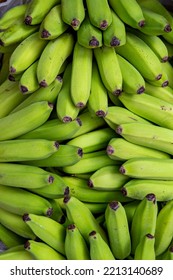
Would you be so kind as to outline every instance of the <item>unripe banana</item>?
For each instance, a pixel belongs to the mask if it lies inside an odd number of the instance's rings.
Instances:
[[[66,258],[64,256],[47,244],[43,242],[31,240],[27,240],[24,245],[24,249],[31,254],[32,257],[37,260],[65,260]]]
[[[33,256],[27,251],[25,251],[23,245],[22,248],[18,246],[16,246],[12,249],[14,250],[9,249],[0,254],[0,260],[14,260],[12,261],[17,260],[34,260]]]
[[[146,82],[145,85],[146,91],[145,89],[146,94],[153,96],[154,96],[163,100],[164,100],[169,103],[173,104],[173,89],[170,87],[169,86],[165,87],[159,87],[155,88],[157,87],[155,86],[150,83]]]
[[[83,0],[72,0],[74,1],[66,0],[61,0],[62,18],[65,23],[69,25],[76,31],[80,28],[81,24],[83,21],[85,17],[85,9],[84,5]]]
[[[172,243],[166,250],[166,251],[156,257],[157,260],[173,260],[173,248]]]
[[[21,245],[24,243],[25,239],[15,233],[6,227],[2,224],[0,222],[0,239],[6,247],[8,249],[16,246]]]
[[[124,259],[128,256],[130,255],[131,249],[131,239],[129,229],[128,222],[125,210],[122,204],[118,201],[116,201],[112,200],[107,206],[105,213],[105,221],[108,234],[109,241],[110,243],[110,247],[112,251],[115,258],[118,259]]]
[[[90,255],[91,260],[115,260],[114,256],[109,246],[104,240],[100,234],[100,233],[94,230],[89,233]]]
[[[69,224],[66,229],[65,246],[65,254],[68,260],[89,260],[90,258],[89,250],[87,246],[86,242],[84,238],[75,224]]]
[[[30,214],[24,214],[23,217],[24,222],[28,225],[35,234],[38,237],[44,242],[63,255],[65,255],[65,248],[64,244],[65,238],[65,228],[59,223],[50,218],[44,216],[28,213]]]
[[[33,92],[37,90],[40,87],[38,83],[37,76],[37,72],[38,60],[37,60],[32,64],[22,73],[19,83],[19,87],[20,91],[24,94],[28,94]]]
[[[155,242],[155,237],[151,234],[149,233],[142,237],[139,243],[136,248],[134,255],[134,260],[154,260],[156,259],[155,252],[155,246],[154,248]]]
[[[172,79],[173,71],[172,65],[169,60],[168,62],[167,60],[167,63],[162,64],[162,68],[165,73],[165,76],[167,76],[169,82],[168,86],[169,84],[169,87],[173,88],[173,83]]]

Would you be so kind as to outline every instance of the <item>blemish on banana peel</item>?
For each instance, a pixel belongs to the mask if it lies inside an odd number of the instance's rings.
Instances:
[[[168,107],[164,105],[160,106],[161,110],[166,111],[172,111],[172,107]]]

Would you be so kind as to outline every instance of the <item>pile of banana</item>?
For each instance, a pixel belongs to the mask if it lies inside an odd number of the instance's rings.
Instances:
[[[173,16],[158,0],[72,0],[32,0],[29,3],[10,8],[0,19],[0,52],[2,56],[0,75],[0,260],[173,260],[173,69],[172,65],[173,51]]]

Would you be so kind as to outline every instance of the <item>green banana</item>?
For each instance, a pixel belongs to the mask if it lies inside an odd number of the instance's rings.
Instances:
[[[125,23],[119,18],[115,12],[111,9],[112,19],[112,21],[108,28],[105,30],[104,31],[102,35],[103,37],[103,42],[105,46],[111,47],[115,47],[123,45],[126,43],[126,34]]]
[[[79,129],[82,124],[79,118],[77,118],[73,121],[64,123],[57,118],[55,119],[49,119],[41,125],[35,129],[27,133],[22,135],[20,138],[23,139],[30,139],[30,138],[34,139],[41,138],[41,139],[54,140],[60,142],[71,139],[71,138]],[[36,102],[39,103],[41,102]]]
[[[155,252],[155,247],[154,249],[155,242],[155,238],[152,234],[148,233],[146,235],[142,237],[139,243],[136,248],[134,255],[134,260],[154,260],[156,259]]]
[[[165,206],[164,205],[160,211],[159,211],[157,219],[155,235],[155,250],[156,256],[158,256],[164,252],[169,246],[172,240],[173,236],[173,228],[172,224],[173,218],[173,201],[171,198],[171,200],[167,202]]]
[[[40,101],[45,101],[50,102],[54,104],[56,103],[57,97],[61,89],[63,83],[63,79],[58,75],[55,80],[49,86],[45,88],[42,87],[37,90],[31,94],[29,95],[22,95],[24,100],[14,107],[14,109],[9,113],[13,113],[18,111],[24,108],[33,103]]]
[[[151,81],[151,80],[146,79],[146,81],[147,81],[151,84],[158,87],[168,87],[166,86],[170,85],[170,78],[167,73],[164,69],[165,67],[163,65],[167,63],[160,63],[162,64],[162,77],[158,80]]]
[[[32,0],[28,5],[25,14],[24,21],[26,25],[36,25],[40,24],[46,15],[50,10],[52,7],[60,3],[60,0],[50,0],[43,3],[41,0]]]
[[[90,20],[88,14],[87,15],[86,13],[85,18],[81,24],[80,28],[77,31],[77,40],[80,45],[87,48],[94,48],[101,47],[102,45],[102,31],[93,25]]]
[[[52,248],[52,247],[45,243],[40,241],[28,240],[27,240],[24,245],[24,249],[31,254],[32,257],[36,260],[65,260],[66,258],[61,254],[57,251]]]
[[[92,69],[91,88],[91,89],[87,105],[88,109],[91,113],[91,115],[99,117],[105,117],[106,113],[107,115],[108,103],[108,98],[107,91],[102,82],[98,68],[97,64],[95,63],[93,63]]]
[[[149,121],[135,114],[126,108],[116,105],[118,106],[108,106],[108,111],[104,119],[111,129],[112,128],[114,131],[117,127],[117,126],[122,124],[129,123],[137,123],[139,122],[143,124],[144,123],[149,124]]]
[[[2,32],[2,34],[0,38],[0,46],[6,47],[10,47],[17,43],[18,44],[20,43],[29,36],[36,32],[38,30],[38,26],[26,26],[23,21],[23,18],[14,23],[14,24]],[[25,58],[26,60],[26,57]]]
[[[68,29],[68,25],[63,21],[62,16],[62,7],[59,3],[59,5],[56,5],[53,7],[51,9],[48,13],[44,18],[41,23],[39,29],[39,34],[40,38],[42,38],[46,40],[51,40],[56,38],[66,31]]]
[[[173,247],[171,244],[166,250],[166,251],[161,254],[155,258],[157,259],[155,260],[173,260]]]
[[[167,76],[169,82],[168,86],[169,84],[169,87],[173,88],[173,83],[172,79],[173,71],[172,65],[169,60],[168,62],[167,60],[167,63],[162,64],[162,68],[165,73],[165,76]]]
[[[143,93],[141,96],[137,95],[131,95],[127,93],[123,92],[119,97],[120,100],[127,109],[138,115],[143,118],[144,118],[162,127],[163,127],[171,129],[173,128],[172,122],[173,110],[173,105],[161,99],[147,94],[148,93]]]
[[[33,232],[26,224],[23,220],[21,215],[18,215],[11,212],[5,210],[0,207],[0,223],[8,229],[15,233],[23,238],[27,238],[35,240],[36,239],[36,235]]]
[[[115,132],[110,127],[106,127],[99,129],[99,128],[95,130],[75,137],[76,138],[70,139],[67,143],[68,145],[72,145],[74,146],[81,147],[83,151],[83,153],[88,153],[97,151],[106,148],[108,143],[112,138],[116,136]]]
[[[58,74],[61,67],[64,62],[71,54],[73,49],[74,43],[74,37],[72,33],[66,32],[62,34],[59,37],[49,41],[44,49],[41,54],[39,60],[37,68],[37,76],[38,82],[40,86],[45,87],[51,84],[55,79]],[[42,39],[42,41],[47,42],[47,41]]]
[[[82,46],[76,41],[73,52],[72,64],[71,83],[71,97],[74,104],[74,105],[80,109],[86,106],[90,93],[91,84],[92,70],[92,62],[93,54],[92,49],[86,48]]]
[[[117,54],[117,56],[120,67],[122,74],[123,83],[122,86],[123,92],[125,92],[135,94],[140,94],[144,92],[145,90],[145,81],[143,77],[139,71],[127,60],[121,56]]]
[[[67,215],[68,218],[71,223],[74,223],[81,233],[88,245],[89,243],[89,233],[93,230],[94,230],[99,233],[100,233],[101,237],[107,242],[107,237],[105,232],[102,227],[98,224],[97,220],[85,204],[74,196],[68,197],[70,196],[65,196],[63,201]]]
[[[0,260],[14,260],[12,261],[17,260],[34,260],[33,256],[27,251],[25,251],[22,245],[22,249],[21,246],[16,246],[12,249],[14,250],[9,249],[5,251],[2,253],[0,253]]]
[[[74,1],[66,0],[61,0],[62,18],[64,22],[73,28],[73,30],[77,31],[80,27],[85,17],[85,9],[84,5],[83,0],[72,0]]]
[[[0,222],[0,239],[5,245],[7,249],[11,248],[15,246],[22,245],[24,243],[25,239],[15,233],[6,227],[2,224]]]
[[[97,28],[98,28],[104,31],[105,30],[109,27],[112,22],[112,15],[108,1],[109,0],[102,0],[100,4],[100,0],[96,0],[94,1],[90,0],[86,0],[86,5],[91,23]],[[94,10],[94,14],[93,12]]]
[[[119,172],[119,166],[112,166],[107,165],[109,166],[105,166],[95,171],[90,177],[88,181],[89,187],[96,190],[111,191],[118,190],[129,180],[128,176],[129,175],[125,176]]]
[[[118,0],[120,1],[109,0],[109,4],[115,12],[121,19],[123,22],[132,27],[136,29],[140,28],[141,30],[145,23],[145,19],[142,10],[140,6],[137,2],[136,0]]]
[[[170,87],[169,86],[165,87],[157,87],[151,84],[146,82],[145,85],[146,90],[145,91],[146,94],[157,97],[158,98],[162,99],[169,103],[173,104],[173,89]]]
[[[65,248],[64,244],[65,238],[65,228],[59,223],[50,218],[44,216],[28,213],[30,214],[24,214],[23,217],[24,222],[26,223],[39,239],[40,239],[55,250],[62,254],[63,255],[65,255]]]
[[[61,89],[58,95],[56,103],[56,112],[59,119],[64,122],[69,122],[75,119],[78,115],[80,110],[75,105],[72,100],[71,95],[71,81],[72,69],[72,65],[73,64],[69,63],[66,68],[63,75],[63,84]]]
[[[156,225],[157,216],[158,212],[158,207],[156,199],[158,197],[153,193],[148,193],[140,202],[137,207],[134,213],[132,220],[130,232],[131,234],[131,252],[134,254],[138,245],[143,237],[147,234],[150,233],[151,235],[155,235]]]
[[[69,224],[66,229],[65,246],[65,254],[67,258],[67,260],[89,260],[90,258],[89,250],[87,246],[86,242],[84,238],[75,224]]]
[[[108,234],[109,241],[111,250],[112,250],[113,254],[116,259],[124,259],[128,256],[130,255],[131,249],[131,240],[128,222],[125,210],[122,204],[118,201],[116,201],[112,200],[107,206],[107,207],[105,211],[105,221]]]
[[[23,73],[22,71],[21,73],[17,74],[13,73],[15,74],[11,74],[11,72],[8,76],[8,79],[13,82],[17,82],[16,81],[18,82],[20,79]]]
[[[157,56],[153,51],[144,41],[134,34],[130,32],[126,32],[126,44],[122,46],[117,47],[116,50],[117,53],[125,58],[140,72],[144,79],[153,80],[157,80],[161,79],[163,70],[162,69],[162,64]]]
[[[103,238],[100,234],[100,233],[94,230],[92,230],[89,234],[89,238],[90,252],[90,256],[91,260],[115,260],[115,258],[109,246],[105,241]]]
[[[38,195],[32,193],[27,190],[25,190],[21,188],[16,188],[8,186],[0,185],[1,198],[0,201],[0,207],[7,211],[9,211],[13,213],[18,215],[22,215],[26,212],[30,211],[32,213],[39,214],[39,215],[43,214],[44,215],[51,216],[53,210],[51,205],[49,201],[42,197]]]
[[[122,138],[116,137],[118,138],[112,138],[109,142],[107,146],[107,152],[108,156],[112,159],[124,161],[132,159],[143,158],[150,158],[165,159],[169,159],[171,156],[168,154],[158,150],[153,149],[149,147],[141,146],[137,144],[132,143]]]
[[[4,13],[2,17],[0,19],[0,30],[3,30],[8,28],[12,25],[15,24],[15,23],[19,18],[24,17],[25,12],[27,7],[27,4],[22,4],[20,5],[19,5],[12,7]]]
[[[17,74],[22,72],[28,68],[31,64],[37,60],[40,56],[47,43],[48,42],[44,40],[40,40],[38,31],[37,31],[26,37],[16,48],[13,52],[11,56],[9,66],[9,70],[11,74]]]
[[[171,60],[173,56],[173,50],[172,43],[170,43],[163,38],[162,39],[162,40],[165,45],[167,49],[168,55],[168,60]]]
[[[104,85],[106,89],[115,95],[119,95],[122,91],[122,74],[118,60],[115,50],[113,48],[105,46],[102,46],[102,47],[94,49],[94,56],[96,60],[101,78]]]
[[[37,72],[38,60],[37,60],[32,64],[23,72],[19,81],[19,88],[22,93],[25,94],[33,93],[35,91],[40,88],[37,78]]]
[[[149,193],[154,192],[157,198],[157,201],[168,201],[173,199],[172,189],[173,181],[169,181],[152,179],[131,179],[125,184],[121,190],[123,195],[128,198],[134,199],[141,200]]]
[[[6,116],[0,119],[0,130],[4,132],[0,136],[0,141],[5,140],[9,140],[15,138],[24,134],[38,127],[44,123],[49,117],[51,112],[53,109],[53,105],[46,101],[39,101],[41,102],[36,102],[12,114]],[[9,129],[10,126],[10,131]]]
[[[173,154],[172,146],[172,142],[173,132],[172,130],[164,127],[162,127],[155,125],[140,123],[135,123],[131,122],[133,123],[126,123],[122,124],[116,128],[116,132],[129,142],[143,146],[151,148],[162,151],[171,155]]]

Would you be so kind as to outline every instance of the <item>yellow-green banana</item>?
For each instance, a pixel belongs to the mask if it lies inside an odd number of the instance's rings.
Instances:
[[[65,254],[67,258],[67,260],[89,260],[90,258],[89,250],[88,248],[85,240],[81,233],[75,224],[69,224],[66,229],[65,244]]]
[[[157,87],[153,85],[150,83],[146,82],[145,85],[145,89],[146,87],[145,93],[149,95],[154,96],[158,98],[162,99],[169,103],[173,104],[173,90],[169,85],[166,87]]]
[[[134,256],[134,260],[154,260],[156,259],[155,250],[155,239],[154,235],[148,233],[142,237],[135,250]]]
[[[156,257],[156,260],[173,260],[173,248],[172,244],[165,250],[166,251]]]
[[[107,207],[105,211],[105,217],[106,229],[107,229],[110,246],[111,249],[113,254],[116,259],[124,259],[130,255],[131,249],[131,240],[128,222],[125,210],[122,204],[118,201],[112,200],[107,206]]]
[[[68,0],[61,0],[62,18],[64,22],[70,26],[76,31],[80,28],[81,24],[83,21],[85,17],[85,7],[83,1],[84,0],[76,0],[72,1]]]
[[[27,94],[32,93],[38,89],[39,89],[40,86],[37,79],[37,72],[38,60],[37,60],[32,64],[23,72],[19,81],[19,86],[20,90],[23,94]]]
[[[11,248],[7,250],[2,253],[0,253],[0,260],[14,260],[12,261],[17,260],[34,260],[33,256],[27,251],[24,250],[24,246],[22,244],[22,248],[21,246],[16,246],[13,248]]]

